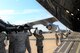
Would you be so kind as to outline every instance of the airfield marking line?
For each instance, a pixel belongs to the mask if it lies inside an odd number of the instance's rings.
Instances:
[[[76,53],[78,53],[80,48],[80,42],[76,51]]]
[[[64,42],[64,43],[61,47],[57,52],[59,52],[62,48],[67,42]]]
[[[64,53],[68,53],[67,52],[71,46],[73,42],[70,42],[70,43]]]

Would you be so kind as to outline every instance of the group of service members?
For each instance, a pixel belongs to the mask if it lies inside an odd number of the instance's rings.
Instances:
[[[0,33],[0,53],[6,53],[6,51],[5,46],[6,46],[4,42],[6,37],[7,37],[7,40],[9,40],[9,46],[8,53],[25,53],[27,48],[28,53],[32,53],[31,50],[30,41],[29,40],[29,36],[33,35],[32,34],[30,30],[23,30],[23,28],[25,27],[21,26],[17,28],[20,30],[16,31],[18,32],[12,31],[6,34],[4,32],[3,34],[1,30]],[[33,34],[36,38],[36,39],[37,53],[43,53],[43,42],[44,38],[42,34],[42,30],[39,30],[36,28]]]
[[[16,31],[10,31],[10,32],[6,34],[1,31],[0,32],[0,53],[6,53],[6,49],[5,48],[6,44],[4,42],[7,36],[7,40],[9,40],[9,46],[8,53],[25,53],[27,48],[28,53],[32,53],[31,50],[30,42],[29,37],[30,36],[32,36],[32,32],[29,30],[24,30],[24,27],[23,26],[19,26],[18,29],[20,30]],[[38,28],[35,28],[35,30],[33,34],[36,38],[36,41],[37,53],[43,53],[43,44],[44,36],[41,34],[43,33],[42,30],[38,30]],[[56,39],[56,45],[58,46],[59,41],[59,37],[56,31],[55,35]],[[60,36],[60,40],[62,43],[63,35],[64,35],[61,31]],[[67,38],[70,33],[69,31],[66,35]]]

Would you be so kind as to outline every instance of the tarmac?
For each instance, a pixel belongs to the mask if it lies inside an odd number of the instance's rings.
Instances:
[[[43,53],[53,53],[54,51],[58,46],[56,46],[56,43],[54,33],[45,33],[47,34],[43,34],[45,39],[44,39],[43,43],[44,47],[43,49]],[[29,38],[30,40],[31,49],[32,53],[37,53],[36,42],[36,37],[35,39],[34,35],[33,35]],[[6,47],[7,52],[8,50],[8,48],[9,42]],[[26,53],[29,53],[27,51],[26,49]]]
[[[56,47],[56,42],[54,33],[49,33],[43,34],[45,39],[44,39],[43,43],[44,47],[43,49],[43,53],[80,53],[80,33],[76,32],[71,33],[67,38],[62,39],[62,43],[58,43],[61,45],[57,46]],[[37,53],[36,42],[36,37],[35,39],[34,35],[33,35],[29,38],[30,40],[31,49],[32,53]],[[8,50],[8,48],[9,42],[6,47],[7,52]],[[29,53],[27,51],[26,49],[26,53]]]

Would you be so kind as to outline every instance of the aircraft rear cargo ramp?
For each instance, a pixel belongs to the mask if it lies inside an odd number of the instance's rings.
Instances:
[[[55,53],[80,53],[80,33],[74,32],[70,35],[68,35],[70,36],[66,39],[61,40],[63,41],[61,45],[58,46],[54,52]]]
[[[66,26],[71,29],[71,30],[80,32],[80,0],[36,0],[46,9],[54,16]]]

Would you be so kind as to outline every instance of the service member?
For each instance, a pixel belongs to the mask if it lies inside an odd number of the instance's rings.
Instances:
[[[56,44],[58,47],[59,39],[57,32],[55,34],[56,40]]]
[[[1,30],[0,33],[0,53],[6,53],[4,40],[5,40],[6,36],[4,33],[3,34]]]
[[[37,27],[36,30],[34,31],[34,35],[36,38],[37,53],[43,53],[43,40],[44,40],[44,36],[42,35],[42,30],[40,30],[38,32]],[[39,32],[39,33],[38,33]]]
[[[33,35],[32,34],[30,30],[25,30],[24,32],[26,33],[27,37],[25,43],[28,53],[31,53],[31,49],[29,37]]]
[[[16,40],[15,41],[16,35],[15,37],[16,33],[17,32],[13,31],[11,32],[10,32],[7,34],[9,42],[9,48],[8,52],[10,53],[14,53],[15,48],[15,44]]]
[[[26,45],[25,44],[27,36],[25,32],[24,34],[24,28],[25,27],[22,26],[18,27],[18,31],[16,35],[15,42],[15,48],[14,53],[25,53],[26,51]]]

